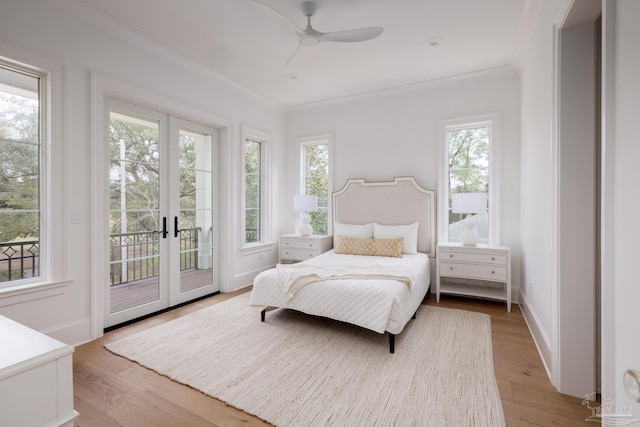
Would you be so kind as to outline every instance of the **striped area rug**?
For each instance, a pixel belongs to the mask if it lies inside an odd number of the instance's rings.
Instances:
[[[190,386],[277,426],[505,426],[504,415],[493,369],[490,318],[485,314],[421,305],[416,319],[409,322],[402,333],[396,336],[395,354],[389,353],[387,336],[354,326],[287,310],[269,311],[265,324],[260,322],[259,308],[249,306],[249,292],[106,345],[107,349],[179,382]]]

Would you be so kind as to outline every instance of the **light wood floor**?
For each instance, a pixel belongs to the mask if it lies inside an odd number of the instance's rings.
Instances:
[[[76,427],[143,426],[155,427],[214,426],[267,426],[264,422],[190,388],[172,381],[123,358],[113,355],[104,349],[104,344],[235,296],[241,292],[214,296],[111,332],[99,339],[76,348],[74,355],[74,381],[75,409],[81,413],[74,423]],[[581,404],[582,400],[557,393],[549,381],[518,306],[514,305],[511,315],[507,314],[503,303],[443,296],[439,306],[482,312],[491,315],[495,372],[508,426],[581,426],[594,425],[584,420],[592,413]],[[436,305],[434,296],[430,295],[424,303]]]

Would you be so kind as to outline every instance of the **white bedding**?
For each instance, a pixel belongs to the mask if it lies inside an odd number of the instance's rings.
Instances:
[[[407,277],[411,278],[411,285],[406,280],[384,279],[373,277],[362,279],[336,277],[326,280],[315,281],[299,288],[291,297],[278,282],[278,269],[272,269],[262,272],[255,278],[250,300],[250,304],[256,306],[267,306],[293,309],[309,314],[322,316],[354,324],[380,333],[389,332],[393,334],[399,334],[416,311],[428,291],[430,282],[429,255],[422,253],[411,255],[406,254],[401,258],[336,254],[331,250],[320,256],[296,265],[294,268],[319,267],[334,267],[341,270],[345,267],[354,267],[358,270],[374,265],[376,271],[382,271],[386,265],[393,271],[405,271]]]

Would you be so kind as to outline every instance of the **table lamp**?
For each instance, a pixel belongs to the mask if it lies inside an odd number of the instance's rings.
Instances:
[[[312,235],[313,231],[312,227],[310,224],[310,217],[308,213],[312,212],[317,210],[317,197],[312,195],[295,195],[293,201],[294,207],[294,211],[301,211],[301,222],[299,231],[301,236],[308,236]]]
[[[487,208],[487,193],[456,193],[452,195],[452,213],[467,214],[469,215],[461,222],[465,228],[460,237],[464,246],[473,246],[477,244],[479,237],[476,229],[477,223],[475,216],[473,214],[486,212]]]

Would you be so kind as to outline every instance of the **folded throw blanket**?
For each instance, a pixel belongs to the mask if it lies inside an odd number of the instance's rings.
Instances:
[[[343,266],[339,267],[329,266],[310,266],[303,264],[278,264],[276,268],[277,282],[289,300],[294,296],[296,292],[304,286],[311,283],[322,280],[351,279],[384,279],[397,280],[405,283],[412,289],[415,279],[408,271],[399,268],[373,266]]]

